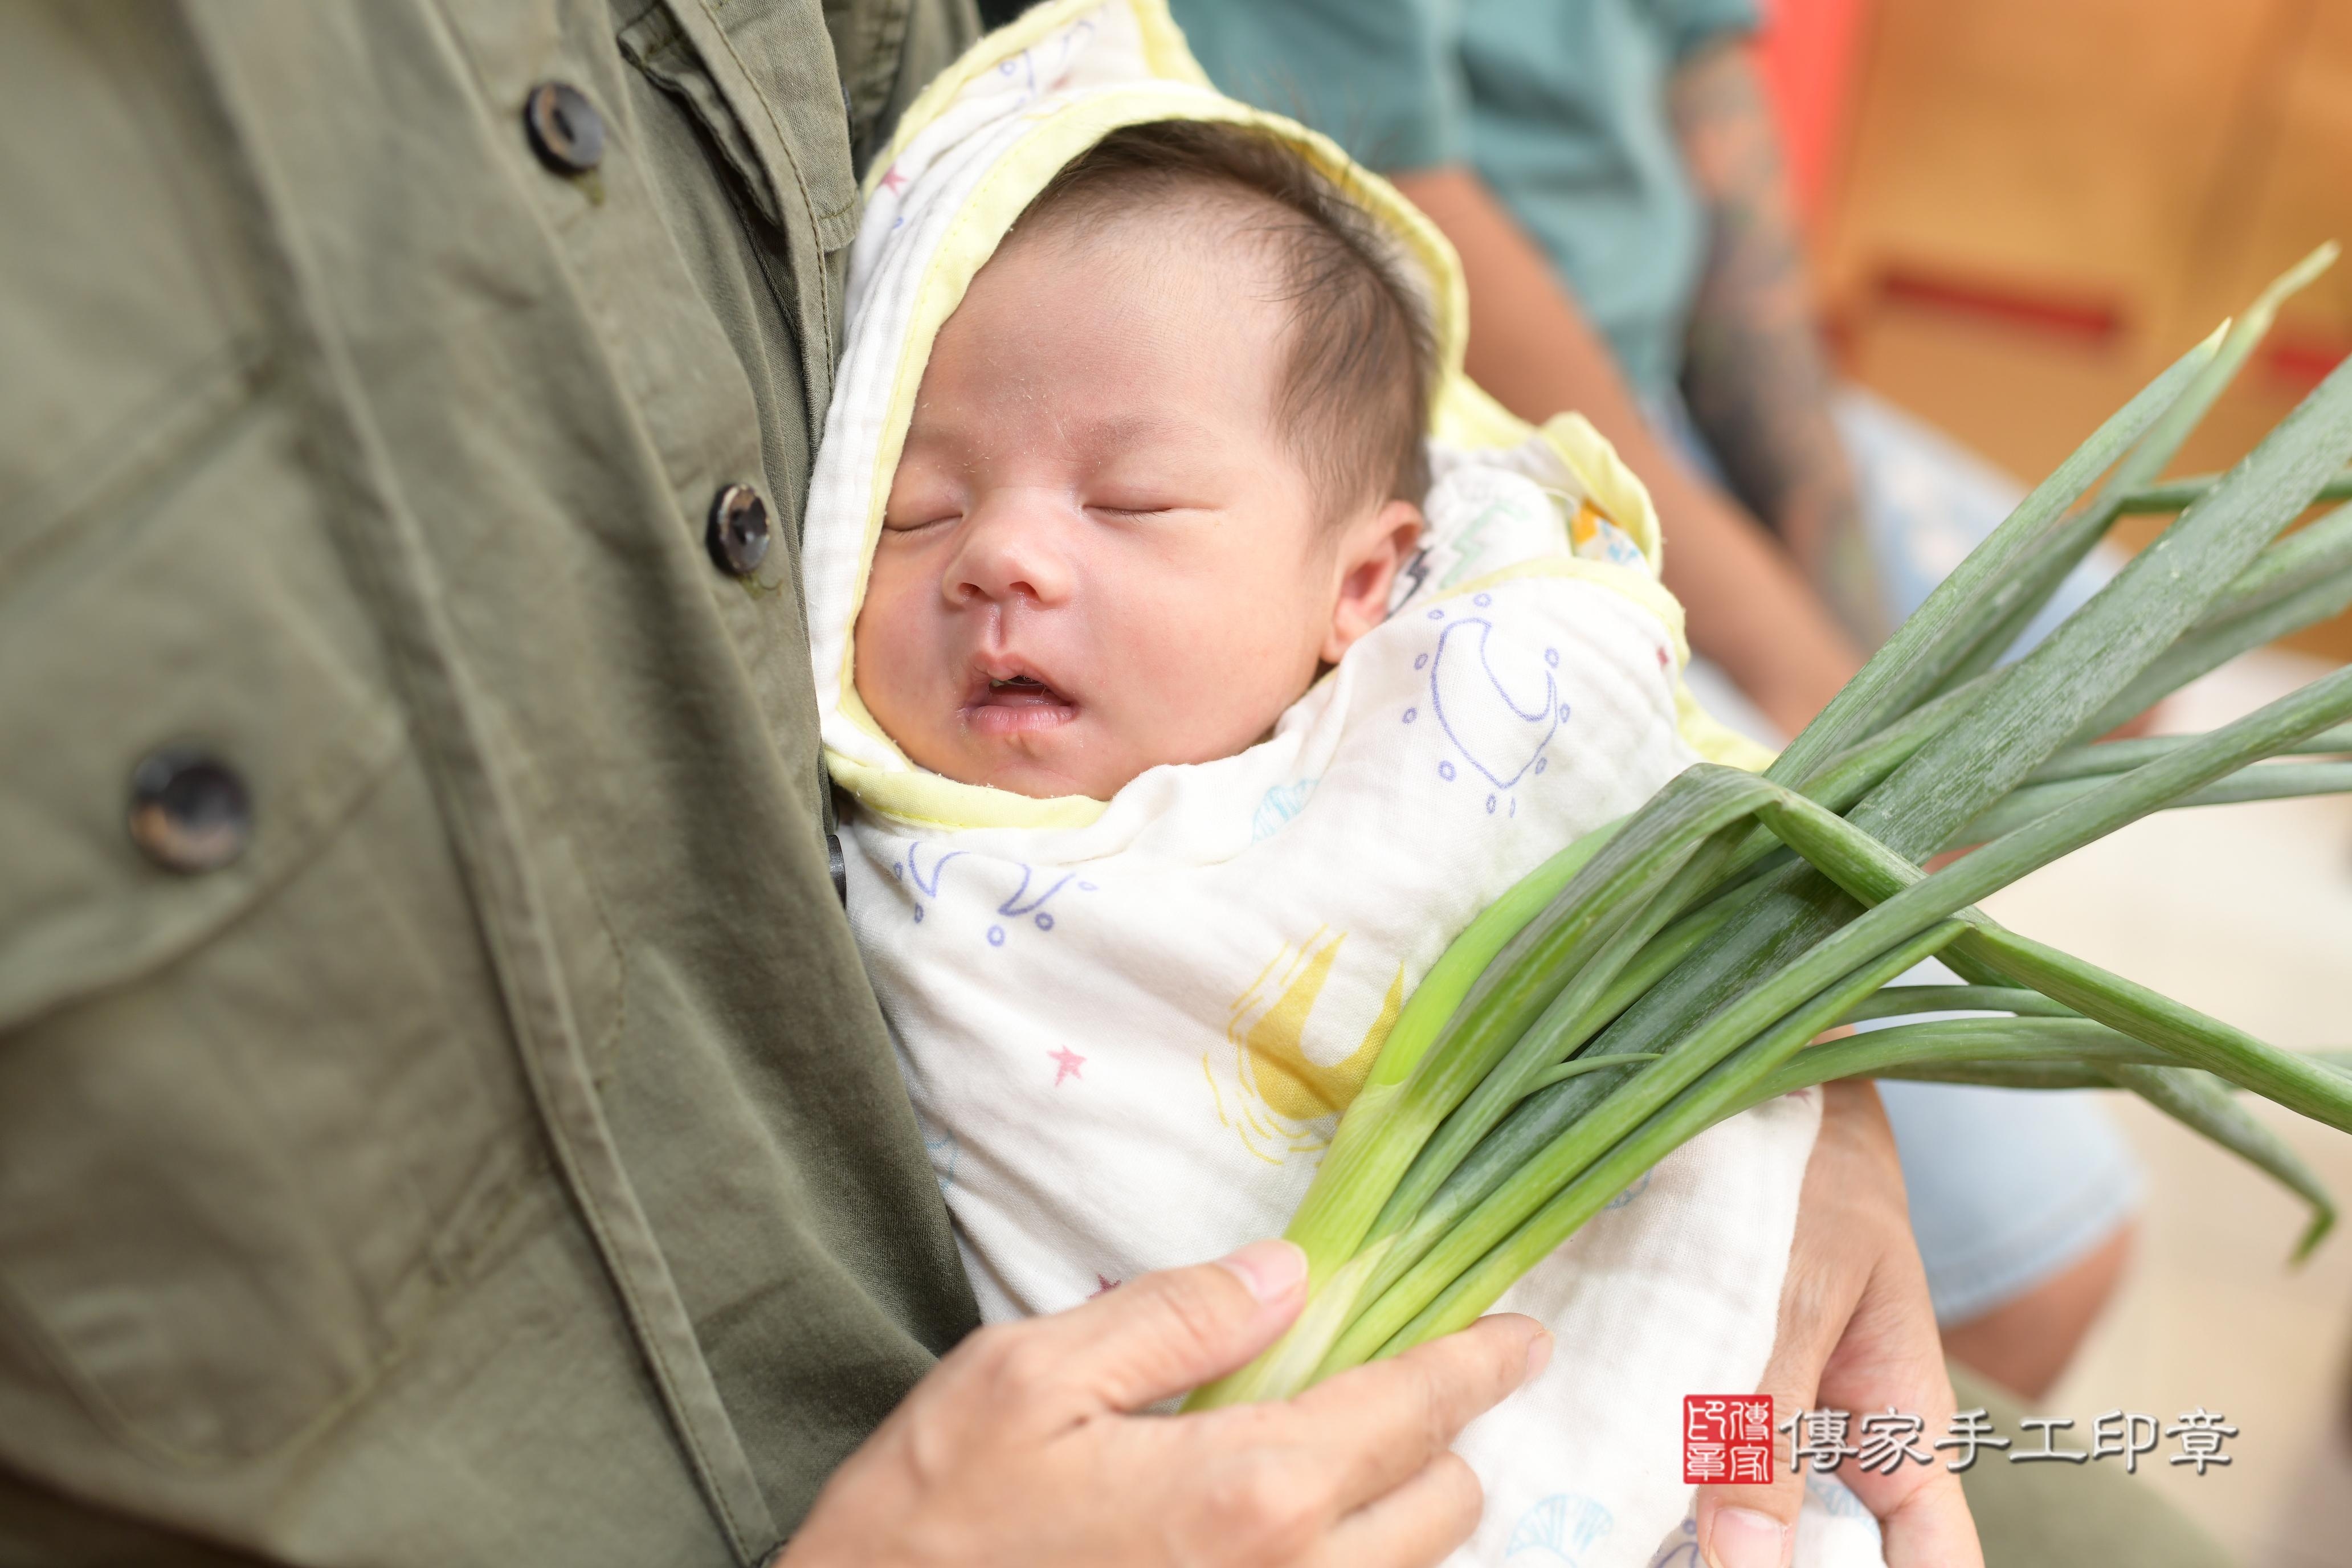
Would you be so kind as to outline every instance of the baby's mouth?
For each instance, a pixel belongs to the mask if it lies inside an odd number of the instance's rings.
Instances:
[[[1000,673],[989,671],[968,698],[963,714],[968,727],[983,735],[1003,735],[1033,732],[1059,726],[1076,717],[1076,704],[1038,677],[1023,669]]]

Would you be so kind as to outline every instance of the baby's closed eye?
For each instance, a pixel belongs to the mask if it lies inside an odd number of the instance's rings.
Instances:
[[[951,488],[935,483],[908,484],[902,482],[894,486],[885,506],[883,527],[887,532],[908,532],[958,521],[966,511],[967,499]]]
[[[885,533],[905,533],[917,532],[960,521],[961,514],[960,508],[941,510],[911,511],[903,513],[895,510],[887,512],[883,523]]]
[[[1146,517],[1171,513],[1213,510],[1220,504],[1214,485],[1199,483],[1197,476],[1190,482],[1161,477],[1146,476],[1113,478],[1099,476],[1081,489],[1082,502],[1088,511],[1115,517]]]

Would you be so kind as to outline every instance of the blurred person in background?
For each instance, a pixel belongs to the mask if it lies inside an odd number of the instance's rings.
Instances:
[[[1722,717],[1775,743],[1803,725],[1882,637],[2013,507],[2021,493],[2009,479],[1907,416],[1836,380],[1825,354],[1773,124],[1748,47],[1759,17],[1753,0],[1174,0],[1175,17],[1221,89],[1312,123],[1393,180],[1461,250],[1471,298],[1470,374],[1522,417],[1583,411],[1649,484],[1668,534],[1667,582],[1688,608],[1691,642],[1738,690],[1698,671],[1693,685]],[[1912,1216],[1952,1356],[2029,1399],[2052,1387],[2115,1287],[2126,1255],[2141,1177],[2123,1141],[2094,1101],[1962,1087],[1882,1084],[1903,1157]],[[2035,637],[2097,589],[2105,574],[2095,564],[2077,574],[2026,637]]]

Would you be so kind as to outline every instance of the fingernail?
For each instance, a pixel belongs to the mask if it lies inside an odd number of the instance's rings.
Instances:
[[[1254,1242],[1217,1262],[1241,1280],[1259,1302],[1266,1303],[1286,1299],[1303,1284],[1307,1269],[1307,1260],[1302,1248],[1286,1240],[1272,1238]]]
[[[1715,1512],[1705,1553],[1711,1568],[1781,1568],[1789,1531],[1779,1521],[1759,1511],[1742,1508],[1724,1508]]]
[[[1532,1382],[1545,1370],[1552,1357],[1555,1346],[1554,1337],[1548,1331],[1539,1333],[1529,1344],[1523,1384]]]

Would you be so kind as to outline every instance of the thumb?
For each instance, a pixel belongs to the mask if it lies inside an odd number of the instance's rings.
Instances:
[[[1813,1390],[1806,1379],[1801,1393],[1791,1386],[1790,1369],[1777,1365],[1768,1370],[1761,1391],[1771,1396],[1776,1452],[1769,1483],[1715,1484],[1698,1487],[1696,1507],[1696,1538],[1703,1561],[1711,1568],[1781,1568],[1791,1561],[1804,1489],[1802,1472],[1793,1464],[1779,1464],[1777,1425],[1809,1405]]]
[[[1143,1275],[1076,1308],[1030,1325],[1052,1336],[1066,1370],[1106,1408],[1128,1412],[1191,1390],[1244,1365],[1276,1341],[1297,1315],[1305,1301],[1307,1262],[1303,1249],[1285,1239],[1256,1241],[1215,1262]]]

